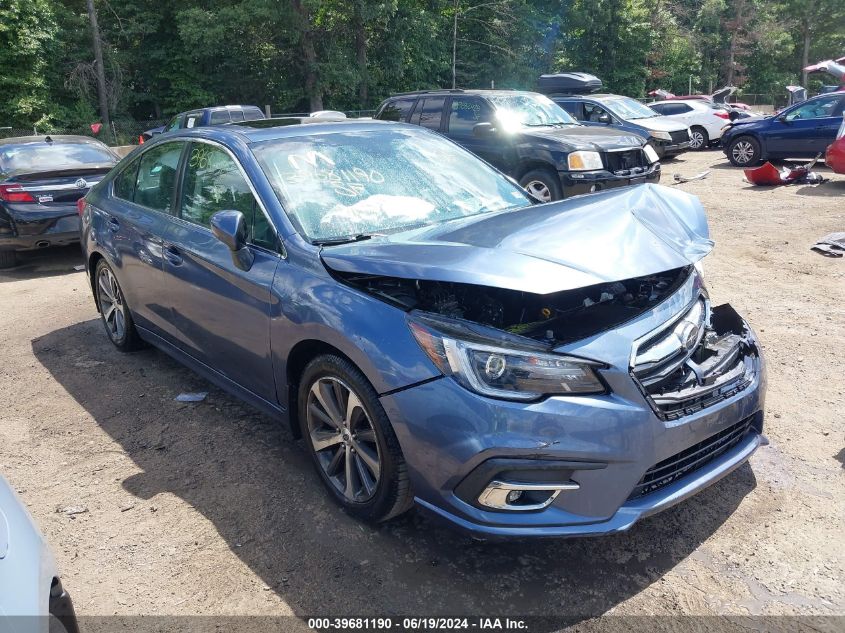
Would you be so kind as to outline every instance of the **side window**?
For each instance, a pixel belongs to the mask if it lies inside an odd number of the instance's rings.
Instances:
[[[472,136],[473,128],[477,123],[490,120],[490,108],[482,99],[463,97],[453,97],[450,108],[449,117],[448,130],[450,134],[462,136]]]
[[[669,109],[666,104],[647,104],[650,108],[662,115],[669,115]]]
[[[584,120],[583,104],[581,102],[571,101],[561,101],[556,103],[565,110],[577,120],[581,121]]]
[[[244,112],[242,109],[235,109],[230,111],[231,122],[245,121]]]
[[[583,104],[584,110],[584,118],[583,120],[591,122],[600,122],[600,117],[604,114],[608,114],[604,108],[596,104],[586,102]]]
[[[678,108],[677,113],[680,114],[685,114],[691,112],[693,109],[690,105],[686,104],[678,104]]]
[[[210,125],[217,125],[230,122],[230,118],[228,110],[219,110],[211,113],[210,120]]]
[[[818,99],[803,104],[786,115],[786,120],[790,121],[821,118],[836,116],[836,110],[842,111],[838,108],[840,97],[837,95],[826,98]]]
[[[382,120],[402,122],[407,121],[410,113],[413,108],[416,98],[402,98],[389,101],[379,113],[378,118]]]
[[[171,206],[175,188],[176,175],[182,150],[184,146],[184,142],[171,142],[154,147],[140,157],[134,199],[135,203],[164,213],[173,214]]]
[[[113,183],[113,193],[114,197],[131,202],[134,196],[139,161],[135,160],[118,174]]]
[[[202,112],[195,112],[193,113],[189,113],[186,117],[184,127],[189,128],[199,127],[201,124]]]
[[[222,148],[206,143],[195,143],[191,145],[182,187],[181,216],[184,220],[210,228],[210,219],[215,213],[225,210],[236,210],[241,212],[246,219],[248,241],[259,246],[275,250],[276,246],[275,234],[266,217],[258,206],[246,180],[233,159]]]
[[[410,122],[439,132],[445,97],[427,97],[429,98],[421,99],[411,118]]]

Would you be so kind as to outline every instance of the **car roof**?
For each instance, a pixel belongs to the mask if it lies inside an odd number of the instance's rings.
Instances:
[[[419,96],[430,95],[440,96],[451,95],[491,96],[510,96],[518,94],[542,94],[532,91],[505,89],[432,89],[430,90],[421,90],[394,94],[389,97],[388,100]]]
[[[20,145],[46,143],[48,138],[55,142],[60,142],[66,144],[93,144],[108,147],[100,140],[90,137],[79,135],[66,135],[43,135],[19,137],[12,137],[0,139],[0,146],[7,145]]]
[[[704,100],[691,98],[689,99],[666,99],[652,102],[645,104],[649,106],[657,104],[683,104],[685,103],[692,106],[699,106],[708,107],[708,104]],[[719,105],[718,103],[713,105]]]
[[[394,129],[398,127],[416,132],[428,132],[419,126],[371,119],[336,119],[301,117],[286,117],[273,119],[264,119],[217,126],[198,127],[170,132],[161,136],[162,141],[168,139],[172,140],[180,138],[206,138],[214,140],[237,139],[247,144],[257,143],[270,140],[308,136],[316,134],[344,131],[374,131],[387,129]]]

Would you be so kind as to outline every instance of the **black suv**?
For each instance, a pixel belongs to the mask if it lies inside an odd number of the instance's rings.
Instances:
[[[506,90],[439,90],[412,92],[393,96],[384,101],[377,110],[374,118],[417,124],[437,131],[463,146],[509,175],[536,197],[546,201],[625,185],[660,181],[660,165],[656,154],[643,138],[635,134],[583,126],[548,98],[537,93]]]

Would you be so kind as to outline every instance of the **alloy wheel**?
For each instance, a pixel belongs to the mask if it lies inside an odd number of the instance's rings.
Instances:
[[[732,156],[737,163],[742,164],[746,164],[750,162],[754,156],[754,148],[749,141],[740,141],[735,143],[731,150]]]
[[[112,340],[116,342],[121,341],[126,333],[126,308],[119,285],[112,271],[107,267],[103,267],[98,274],[98,283],[100,308],[107,331]]]
[[[369,500],[375,495],[381,475],[382,463],[374,427],[359,397],[347,384],[335,377],[323,377],[313,383],[308,393],[306,409],[306,419],[309,438],[321,469],[335,488],[349,502],[361,503]]]
[[[524,188],[535,197],[545,202],[550,202],[552,199],[552,194],[547,184],[538,180],[532,180],[525,184]]]
[[[704,136],[700,130],[692,130],[690,137],[690,148],[694,150],[700,149],[704,144]]]

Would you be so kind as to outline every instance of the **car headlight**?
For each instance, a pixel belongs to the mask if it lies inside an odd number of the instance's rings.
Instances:
[[[567,157],[567,162],[569,170],[573,171],[594,170],[599,170],[603,168],[601,157],[599,153],[592,151],[576,151],[571,153]]]
[[[659,159],[656,151],[650,144],[646,144],[643,148],[643,150],[648,161],[652,164],[658,161]]]
[[[518,349],[472,340],[463,340],[453,337],[454,330],[446,334],[432,326],[431,320],[419,317],[409,317],[409,326],[415,338],[423,350],[442,373],[453,378],[464,387],[482,395],[505,399],[527,401],[550,395],[570,395],[603,393],[605,389],[592,368],[599,364],[576,358],[526,349]]]
[[[671,141],[671,134],[668,132],[656,130],[648,130],[648,133],[655,138],[663,140],[667,140]]]

